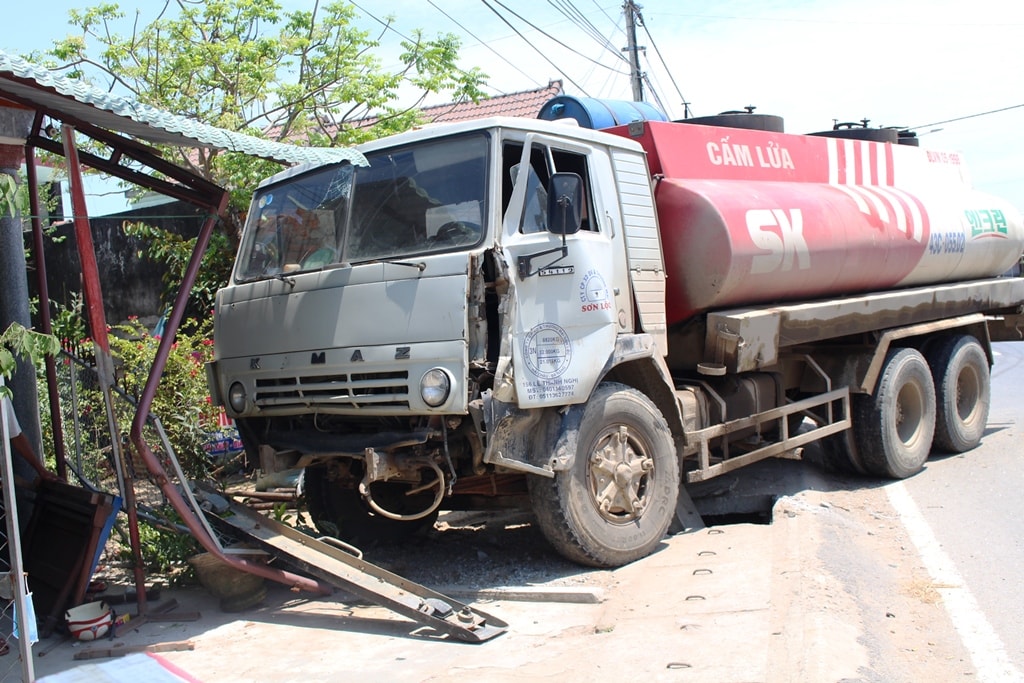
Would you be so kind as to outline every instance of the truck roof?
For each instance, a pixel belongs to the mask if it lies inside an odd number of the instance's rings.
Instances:
[[[422,140],[475,131],[498,128],[552,134],[602,145],[609,145],[641,151],[640,145],[627,138],[597,130],[581,127],[572,119],[564,119],[553,121],[520,117],[495,116],[485,118],[449,123],[428,124],[412,130],[359,145],[356,149],[365,153],[388,147]]]
[[[449,123],[428,124],[418,128],[358,145],[355,149],[365,154],[384,149],[442,137],[489,129],[507,129],[556,135],[587,143],[641,152],[644,150],[639,143],[623,136],[581,127],[572,119],[552,121],[519,117],[496,116],[485,118]],[[293,166],[262,181],[258,187],[273,184],[316,168],[335,164],[310,163]]]

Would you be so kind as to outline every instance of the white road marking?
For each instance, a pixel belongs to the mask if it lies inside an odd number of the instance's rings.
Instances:
[[[1000,639],[990,624],[952,561],[942,549],[933,532],[902,482],[895,482],[885,487],[890,501],[900,518],[943,599],[943,603],[970,656],[977,673],[978,683],[991,683],[1013,681],[1024,681],[1024,676],[1011,662]]]

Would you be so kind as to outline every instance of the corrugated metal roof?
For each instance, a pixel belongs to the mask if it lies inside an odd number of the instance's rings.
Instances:
[[[365,157],[355,149],[343,148],[305,147],[266,140],[212,126],[109,93],[78,80],[70,79],[20,58],[0,51],[0,98],[6,94],[23,102],[33,104],[60,120],[74,119],[152,143],[191,147],[217,148],[288,163],[324,163],[347,161],[359,165],[366,165]]]

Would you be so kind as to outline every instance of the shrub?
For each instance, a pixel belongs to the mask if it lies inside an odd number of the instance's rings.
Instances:
[[[173,344],[150,411],[159,418],[186,475],[193,479],[205,478],[209,462],[202,447],[210,433],[216,431],[219,411],[210,401],[204,365],[212,358],[211,322],[194,320],[188,332],[180,330]],[[115,326],[109,337],[115,368],[115,380],[120,388],[138,404],[161,340],[159,336],[153,335],[136,319],[130,319],[127,323]],[[123,434],[127,434],[130,425],[130,421],[120,426]],[[160,447],[159,442],[151,443],[155,453]]]

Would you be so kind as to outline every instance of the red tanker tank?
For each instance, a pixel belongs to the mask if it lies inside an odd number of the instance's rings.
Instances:
[[[1024,228],[1019,212],[1005,201],[971,190],[960,155],[886,143],[663,122],[649,121],[608,130],[637,140],[646,148],[650,170],[657,182],[655,194],[667,273],[667,315],[672,324],[706,310],[996,276],[1010,268],[1018,259],[1024,246]]]

